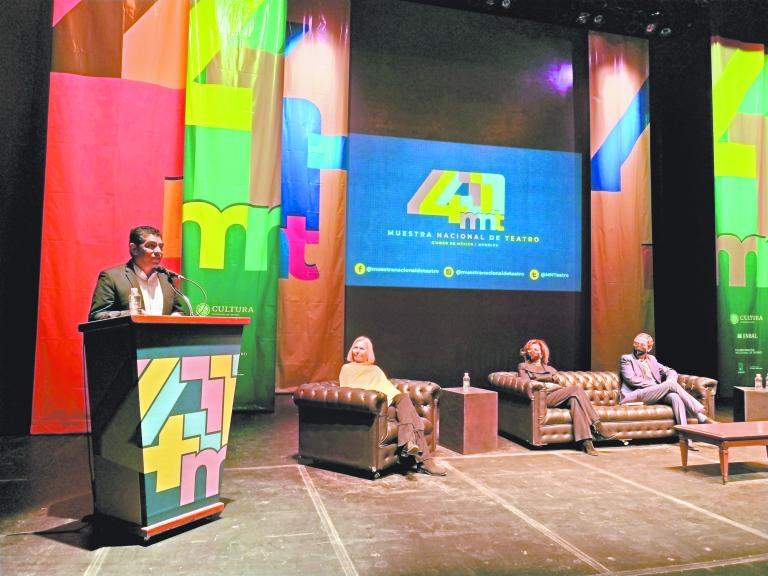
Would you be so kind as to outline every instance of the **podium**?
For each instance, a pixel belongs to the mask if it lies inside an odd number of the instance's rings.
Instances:
[[[89,322],[78,326],[83,334],[93,473],[94,512],[98,520],[111,520],[129,527],[145,539],[190,522],[220,514],[224,507],[219,498],[223,466],[226,456],[243,326],[249,323],[249,318],[226,317],[148,316],[136,315]]]

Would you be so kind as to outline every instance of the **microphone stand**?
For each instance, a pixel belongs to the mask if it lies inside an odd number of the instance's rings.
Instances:
[[[186,305],[190,316],[195,316],[194,310],[192,308],[191,303],[188,297],[175,286],[172,279],[170,279],[170,283],[173,290],[183,301]]]
[[[203,296],[204,302],[206,305],[208,299],[206,291],[204,289],[201,284],[187,277],[180,274],[179,273],[179,278],[181,279],[189,282],[196,286],[201,292]]]
[[[187,296],[177,288],[173,282],[173,278],[178,278],[181,280],[185,280],[193,284],[202,292],[205,304],[207,304],[207,294],[203,287],[197,282],[179,273],[167,269],[163,267],[157,267],[156,269],[158,272],[166,274],[170,281],[171,286],[175,293],[179,295],[187,306],[190,316],[194,316],[196,315]]]

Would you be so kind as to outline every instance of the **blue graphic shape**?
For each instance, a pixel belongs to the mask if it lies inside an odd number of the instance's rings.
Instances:
[[[286,32],[284,54],[287,57],[298,44],[310,29],[308,24],[305,24],[300,22],[286,21]]]
[[[305,216],[307,230],[319,230],[319,223],[320,170],[309,166],[309,139],[312,134],[320,135],[321,119],[319,110],[313,103],[305,99],[285,98],[283,108],[282,159],[281,193],[282,197],[281,227],[286,228],[288,216]]]
[[[185,381],[186,387],[177,400],[169,416],[178,415],[183,415],[200,409],[202,390],[202,379],[195,380],[189,380]]]
[[[346,284],[352,286],[373,286],[578,292],[581,288],[582,200],[581,155],[573,152],[537,150],[378,136],[354,133],[349,136],[347,217]],[[504,178],[505,212],[501,230],[461,229],[459,225],[450,223],[447,215],[407,214],[407,203],[434,170],[498,174]],[[461,186],[456,194],[467,194],[467,186]],[[447,275],[443,272],[448,266],[456,273]]]
[[[218,451],[221,449],[221,432],[206,434],[206,426],[207,414],[204,410],[199,412],[189,413],[184,416],[183,436],[185,438],[200,437],[200,451],[206,448],[212,448]]]
[[[346,169],[345,161],[347,138],[344,136],[325,136],[317,134],[310,134],[308,141],[308,164],[310,168],[323,169]]]
[[[279,238],[280,261],[279,266],[279,278],[288,278],[289,274],[289,244],[287,235],[284,229],[280,229]]]
[[[611,131],[602,145],[591,159],[591,187],[593,191],[621,192],[621,168],[631,153],[637,141],[650,122],[649,97],[648,80],[646,80],[620,119]]]
[[[160,431],[165,424],[175,405],[187,386],[186,382],[180,381],[180,362],[177,363],[173,371],[157,395],[141,422],[141,432],[142,446],[145,447],[155,444],[158,435]]]

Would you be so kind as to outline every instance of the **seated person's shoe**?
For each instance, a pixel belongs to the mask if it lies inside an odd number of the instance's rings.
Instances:
[[[591,456],[599,456],[599,452],[594,448],[593,441],[588,439],[583,441],[582,446],[585,453]]]
[[[418,455],[420,451],[418,445],[410,440],[407,444],[402,447],[401,452],[402,457],[414,457]]]
[[[687,443],[687,450],[695,452],[700,451],[698,447],[697,447],[689,440]]]
[[[605,430],[605,428],[602,422],[598,421],[593,427],[599,440],[613,440],[618,438],[619,434],[617,433],[611,433]]]
[[[718,422],[706,415],[702,414],[702,419],[700,423],[705,424],[715,424]]]
[[[420,464],[419,469],[420,472],[430,475],[439,476],[447,476],[447,470],[438,465],[433,458],[424,461]]]

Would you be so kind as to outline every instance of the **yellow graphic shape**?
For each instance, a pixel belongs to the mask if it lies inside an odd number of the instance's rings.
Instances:
[[[713,78],[717,78],[712,90],[713,127],[715,176],[733,176],[754,178],[756,171],[756,152],[753,146],[722,141],[735,117],[741,104],[749,90],[762,71],[765,64],[765,56],[763,50],[739,50],[734,52],[723,66],[721,73],[713,72]],[[720,44],[714,44],[712,49],[713,69],[721,63]]]
[[[158,358],[150,361],[140,378],[138,383],[139,391],[139,400],[140,416],[143,419],[160,391],[172,373],[179,361],[179,358]]]
[[[182,216],[183,222],[192,221],[200,225],[200,268],[220,270],[224,268],[226,235],[228,228],[235,225],[241,225],[247,232],[248,226],[248,205],[233,205],[220,212],[216,206],[209,203],[200,201],[193,201],[184,203]]]
[[[443,271],[444,276],[447,278],[451,278],[453,277],[455,273],[454,269],[450,266],[446,266]]]
[[[718,80],[713,86],[712,96],[713,120],[713,132],[714,140],[718,141],[727,130],[737,113],[740,105],[749,90],[761,72],[765,64],[765,56],[762,50],[737,50],[726,64]],[[713,48],[713,56],[717,57],[717,51]]]
[[[365,264],[361,263],[357,263],[356,265],[355,263],[354,269],[355,273],[359,275],[364,275],[366,272],[366,268]]]
[[[731,176],[747,178],[756,178],[756,172],[757,168],[756,159],[756,149],[752,145],[729,142],[721,142],[714,145],[715,170],[715,175],[720,176]]]
[[[539,279],[540,277],[540,272],[536,269],[531,269],[529,272],[529,277],[530,279],[535,281]]]
[[[445,170],[439,177],[437,181],[421,203],[420,209],[420,213],[425,215],[442,216],[447,216],[450,223],[458,224],[460,220],[460,216],[464,209],[461,203],[460,197],[453,194],[458,173],[454,171]],[[451,197],[447,199],[443,197],[450,193]]]
[[[239,87],[201,84],[195,81],[212,60],[222,49],[222,39],[218,32],[219,26],[215,0],[200,0],[190,11],[190,30],[204,30],[209,33],[196,35],[190,45],[190,53],[188,58],[186,124],[234,129],[244,131],[251,131],[253,114],[253,90],[249,87]],[[229,9],[228,18],[234,18],[232,11],[239,7],[241,13],[236,15],[239,22],[247,22],[265,1],[261,0],[251,3],[236,2],[235,7],[223,5],[222,10]]]
[[[200,444],[199,437],[184,439],[183,434],[183,426],[184,416],[176,415],[168,418],[159,435],[159,442],[157,446],[144,448],[144,473],[157,472],[157,492],[181,486],[181,464],[183,454],[198,453]]]
[[[223,414],[221,443],[222,447],[228,443],[228,437],[230,429],[233,403],[235,393],[236,381],[236,374],[232,373],[233,364],[231,355],[219,355],[217,356],[211,356],[210,373],[211,379],[223,379],[224,383]]]
[[[221,211],[215,205],[202,201],[191,201],[184,204],[182,218],[183,222],[196,222],[200,228],[200,268],[220,270],[224,268],[227,230],[234,225],[242,226],[247,235],[249,230],[260,233],[264,232],[263,236],[247,238],[244,267],[245,271],[262,271],[268,268],[269,260],[267,232],[279,228],[280,222],[280,206],[269,208],[244,204],[232,205]]]

